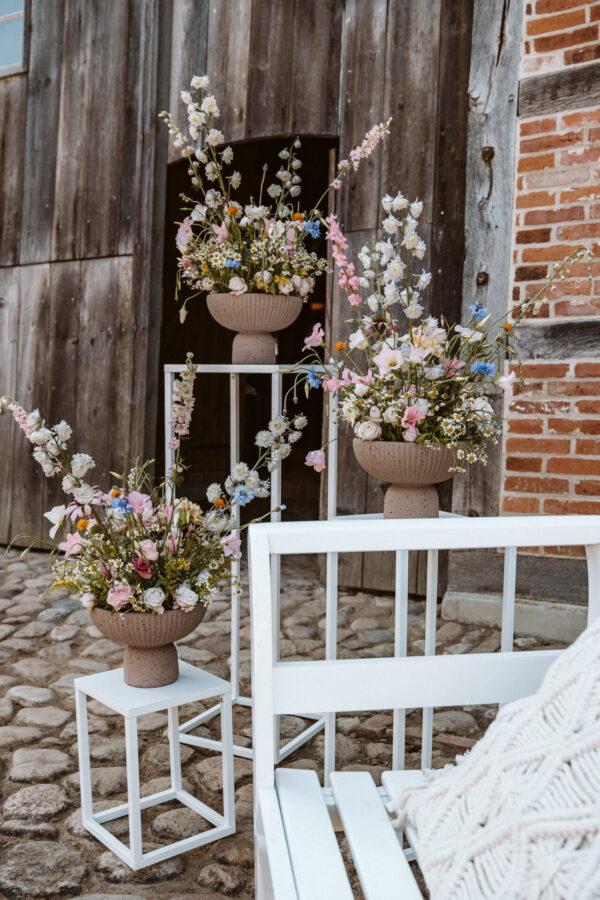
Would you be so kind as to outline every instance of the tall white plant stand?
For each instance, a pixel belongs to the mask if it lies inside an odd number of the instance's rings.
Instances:
[[[78,678],[74,680],[79,760],[82,822],[87,830],[135,871],[234,833],[235,829],[231,694],[230,683],[180,660],[178,679],[170,685],[154,688],[137,688],[125,684],[122,668]],[[219,813],[194,797],[182,787],[178,709],[180,705],[218,697],[217,709],[221,715],[221,740],[223,788],[223,813]],[[124,717],[128,802],[97,813],[93,813],[89,734],[87,715],[87,697],[91,697]],[[137,726],[138,717],[162,710],[167,710],[170,757],[171,788],[141,798],[140,793]],[[210,823],[214,827],[144,854],[142,846],[141,810],[174,800],[178,801]],[[103,824],[128,815],[130,847],[126,846],[105,828]]]
[[[283,377],[290,374],[291,365],[234,365],[200,364],[196,366],[197,375],[218,374],[227,376],[229,384],[230,424],[230,467],[240,460],[240,403],[239,388],[241,375],[264,375],[270,377],[271,395],[271,418],[282,413]],[[232,698],[233,706],[252,707],[252,699],[240,694],[240,595],[237,586],[240,574],[240,560],[232,560],[231,618],[231,659],[230,663]],[[328,625],[326,633],[326,658],[334,659],[336,655],[337,633],[337,554],[327,554],[327,617]],[[172,436],[171,415],[173,400],[173,381],[176,376],[182,374],[186,367],[182,364],[169,364],[164,366],[165,463],[168,469],[174,462],[174,452],[169,445]],[[219,707],[213,706],[179,726],[181,742],[209,749],[220,749],[220,742],[189,734],[196,728],[216,715]],[[315,721],[282,747],[279,740],[275,749],[276,759],[279,763],[327,726],[327,717],[315,716]],[[331,452],[327,471],[328,519],[335,515],[337,500],[337,452]],[[271,522],[281,521],[281,467],[271,472],[270,517]],[[273,605],[279,619],[280,577],[280,563],[278,559],[273,562],[272,578],[273,588]],[[333,393],[329,409],[329,441],[335,440],[337,433],[337,398]],[[234,755],[252,759],[252,749],[233,744]],[[274,650],[279,658],[279,631],[277,631]]]

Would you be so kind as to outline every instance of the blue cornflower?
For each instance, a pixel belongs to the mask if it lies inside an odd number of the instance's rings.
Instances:
[[[320,235],[320,229],[321,223],[318,220],[314,221],[305,221],[305,231],[313,238],[318,238]]]
[[[241,506],[245,506],[254,499],[255,495],[254,491],[248,489],[242,485],[237,486],[232,493],[232,498],[233,502],[238,504]]]
[[[133,508],[128,502],[126,498],[121,496],[121,497],[114,498],[111,502],[111,507],[120,510],[124,512],[131,512]]]
[[[235,269],[240,268],[240,262],[237,260],[231,259],[227,259],[225,262],[225,266],[226,268]]]
[[[469,309],[475,319],[481,320],[482,319],[489,315],[489,310],[485,307],[478,301],[476,303],[469,306]]]
[[[494,375],[496,370],[495,371],[495,366],[489,363],[481,361],[477,361],[472,364],[472,370],[474,373],[486,375]]]
[[[310,371],[307,374],[307,379],[309,386],[313,388],[317,388],[321,387],[321,378],[316,372]]]

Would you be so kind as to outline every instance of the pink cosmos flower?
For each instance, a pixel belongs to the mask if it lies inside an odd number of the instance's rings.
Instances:
[[[446,376],[451,377],[455,375],[459,370],[465,366],[465,362],[458,359],[459,358],[453,357],[455,358],[450,358],[443,361],[443,369]]]
[[[212,228],[216,236],[217,242],[220,243],[226,240],[228,233],[227,226],[226,222],[222,222],[220,227],[213,223]]]
[[[134,569],[137,575],[144,580],[148,580],[152,578],[154,573],[154,566],[147,562],[143,557],[139,556],[134,559],[133,564]]]
[[[150,561],[156,561],[159,555],[156,543],[150,539],[144,539],[139,544],[140,553],[145,560]]]
[[[145,509],[152,509],[152,502],[150,496],[136,491],[131,491],[127,497],[127,503],[131,506],[134,513],[138,515],[142,514]]]
[[[420,410],[416,405],[412,406],[408,406],[405,411],[401,421],[402,428],[416,430],[416,422],[425,418],[425,413]]]
[[[373,361],[378,365],[380,374],[384,374],[388,372],[393,368],[400,368],[404,362],[404,357],[401,349],[397,348],[395,349],[388,346],[384,345],[378,354],[373,357]]]
[[[130,602],[133,596],[133,590],[131,586],[127,584],[120,583],[113,586],[108,593],[106,600],[108,604],[112,606],[116,612],[120,610]]]
[[[176,235],[176,245],[180,251],[184,251],[189,239],[193,235],[192,226],[192,221],[191,217],[186,217],[181,224]]]
[[[326,467],[324,450],[313,450],[308,453],[305,460],[305,465],[314,468],[315,472],[322,472]]]
[[[320,321],[313,326],[313,329],[310,335],[304,339],[304,347],[307,349],[316,347],[322,345],[324,334]]]
[[[221,539],[221,543],[223,544],[225,558],[226,557],[232,556],[236,559],[240,559],[242,555],[240,548],[241,546],[241,540],[239,539],[237,531],[233,531],[231,534]]]
[[[82,549],[82,545],[81,538],[76,533],[67,533],[65,541],[61,542],[58,546],[58,549],[64,551],[65,555],[65,558],[80,553]]]

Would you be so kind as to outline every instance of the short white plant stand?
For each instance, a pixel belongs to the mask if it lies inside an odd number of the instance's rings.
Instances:
[[[124,681],[122,668],[78,678],[74,682],[77,723],[82,819],[83,826],[135,871],[234,833],[235,828],[231,697],[231,685],[224,680],[180,660],[179,667],[180,675],[176,682],[163,687],[142,689],[129,686]],[[223,784],[223,814],[216,812],[182,788],[178,707],[184,704],[217,697],[221,716],[221,741]],[[87,710],[87,697],[100,702],[124,717],[127,773],[128,802],[98,813],[93,813]],[[142,798],[140,794],[137,723],[138,717],[163,710],[167,710],[170,757],[171,788]],[[213,828],[160,848],[144,853],[142,847],[141,810],[174,800],[178,801],[212,824]],[[128,815],[130,847],[119,840],[104,827],[104,823]]]

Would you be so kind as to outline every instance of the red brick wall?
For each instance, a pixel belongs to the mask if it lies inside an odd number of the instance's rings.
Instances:
[[[503,513],[600,513],[600,360],[559,360],[551,359],[524,360],[525,391],[514,388],[513,395],[507,397],[501,506]],[[535,293],[554,266],[577,245],[589,247],[600,258],[600,108],[590,108],[519,120],[516,153],[516,181],[514,217],[512,298],[515,305]],[[526,4],[521,76],[554,70],[599,58],[600,3],[575,0],[539,0]],[[586,263],[577,263],[551,294],[539,317],[549,320],[600,317],[600,263],[593,266],[591,283]]]

